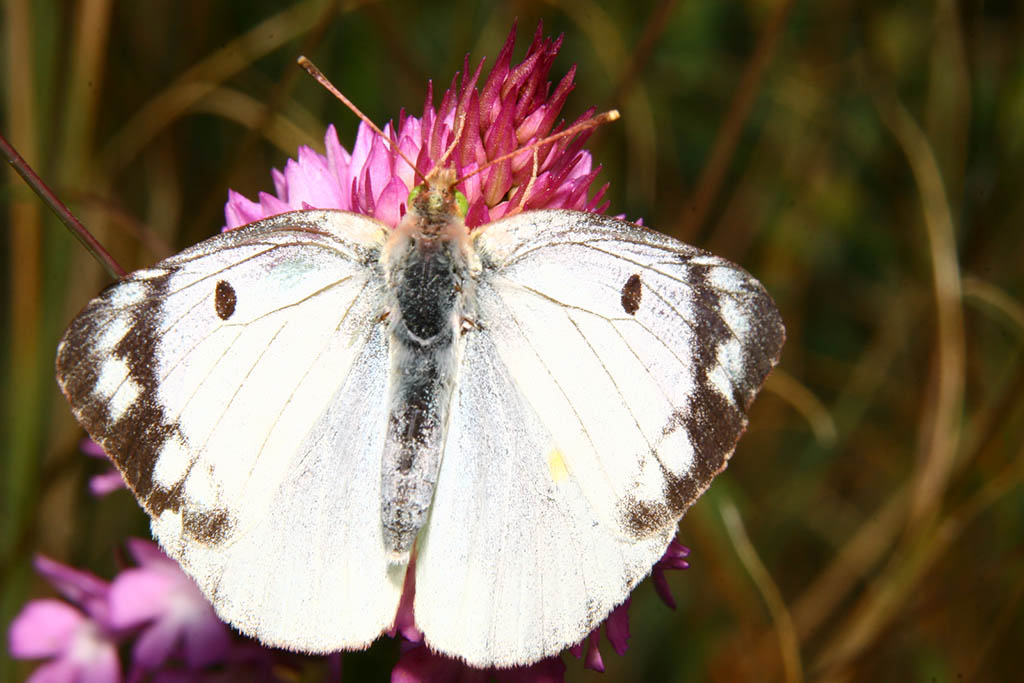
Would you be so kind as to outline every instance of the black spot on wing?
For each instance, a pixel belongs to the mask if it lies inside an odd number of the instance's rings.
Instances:
[[[230,318],[234,313],[237,301],[236,293],[233,287],[227,282],[222,280],[217,282],[215,289],[215,310],[219,318],[226,320]]]
[[[639,274],[633,274],[628,278],[621,291],[621,304],[624,311],[632,316],[638,311],[642,297],[642,284]]]
[[[744,410],[748,409],[760,387],[771,370],[778,362],[785,339],[785,330],[779,311],[770,297],[759,282],[750,277],[742,293],[742,304],[744,308],[749,329],[743,340],[744,374],[737,388],[742,400],[740,404]]]
[[[152,475],[155,458],[161,446],[178,428],[164,416],[161,406],[155,403],[156,384],[154,350],[156,341],[159,300],[168,283],[164,276],[140,281],[126,280],[112,285],[86,306],[70,325],[60,346],[56,366],[58,380],[77,418],[92,438],[99,443],[119,468],[129,486],[143,503],[153,488]],[[138,395],[134,402],[115,420],[105,399],[94,394],[103,364],[113,358],[123,361],[128,367],[128,379],[138,386]],[[127,324],[127,331],[112,349],[96,348],[97,339],[110,324]],[[144,290],[127,306],[117,307],[112,301],[122,286],[140,287]]]
[[[718,363],[719,346],[735,338],[740,345],[743,366],[738,375],[727,373],[733,390],[732,397],[741,410],[747,409],[770,371],[778,361],[786,333],[775,304],[759,282],[736,266],[726,265],[723,261],[722,265],[686,264],[687,273],[695,308],[693,312],[697,346],[692,352],[696,361],[694,374],[700,381]],[[712,284],[710,276],[712,269],[730,267],[742,274],[742,284],[738,290],[722,292]],[[725,318],[725,304],[728,299],[732,312],[741,311],[745,332],[739,335]]]
[[[120,419],[106,430],[104,448],[116,463],[135,494],[151,514],[158,515],[167,507],[177,509],[177,501],[162,500],[158,510],[151,507],[146,501],[154,491],[153,472],[156,460],[164,444],[172,438],[183,438],[177,424],[167,416],[157,400],[159,379],[156,374],[158,365],[156,354],[160,341],[160,318],[161,302],[168,286],[168,278],[166,276],[147,281],[150,289],[143,301],[134,311],[132,326],[114,349],[114,354],[125,360],[129,368],[130,376],[141,388],[139,397]]]

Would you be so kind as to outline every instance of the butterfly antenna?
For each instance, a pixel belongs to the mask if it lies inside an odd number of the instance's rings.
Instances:
[[[458,179],[455,183],[460,183],[490,167],[505,160],[565,137],[572,136],[584,130],[617,120],[621,117],[618,110],[610,110],[574,125],[565,130],[547,137],[498,157]]]
[[[345,105],[361,120],[383,139],[401,159],[405,161],[422,180],[426,183],[426,177],[418,171],[414,162],[410,161],[400,150],[395,142],[385,135],[382,130],[371,121],[361,110],[336,88],[310,60],[304,56],[299,56],[296,62],[303,68],[315,79]]]
[[[517,211],[522,211],[525,207],[528,199],[533,189],[539,174],[539,160],[538,149],[535,147],[532,152],[532,172],[528,183],[526,186],[520,202]]]

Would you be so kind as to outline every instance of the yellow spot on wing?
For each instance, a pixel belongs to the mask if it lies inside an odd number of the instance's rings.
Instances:
[[[560,483],[568,477],[568,470],[563,455],[559,449],[553,448],[548,455],[548,463],[550,476],[555,483]]]

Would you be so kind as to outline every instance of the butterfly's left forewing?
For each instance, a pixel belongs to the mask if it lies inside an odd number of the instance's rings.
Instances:
[[[403,576],[391,576],[379,526],[380,465],[389,372],[382,278],[376,264],[387,233],[381,224],[362,216],[334,211],[304,211],[278,216],[212,238],[108,288],[75,318],[58,350],[57,378],[81,424],[112,458],[151,517],[155,536],[194,578],[225,620],[268,643],[306,651],[326,651],[368,644],[393,622]]]

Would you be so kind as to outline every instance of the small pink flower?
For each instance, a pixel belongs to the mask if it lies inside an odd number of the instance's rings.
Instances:
[[[196,670],[225,659],[231,644],[230,630],[219,619],[194,582],[184,573],[176,562],[165,555],[153,542],[130,538],[127,543],[129,553],[139,566],[124,570],[112,582],[109,593],[110,623],[118,629],[141,629],[133,645],[133,660],[136,666],[146,670],[157,670],[173,656],[180,655],[189,668]]]
[[[54,599],[31,600],[13,620],[8,631],[8,651],[12,657],[22,659],[49,659],[46,663],[38,667],[29,678],[30,683],[55,682],[109,683],[121,680],[121,669],[117,651],[117,634],[110,624],[106,600],[110,585],[93,575],[61,564],[40,555],[35,562],[37,571],[73,604]]]

